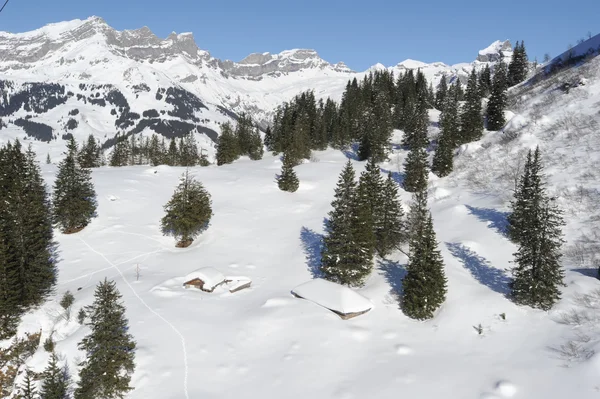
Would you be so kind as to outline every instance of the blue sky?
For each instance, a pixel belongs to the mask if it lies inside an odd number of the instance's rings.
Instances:
[[[0,16],[0,31],[19,32],[31,30],[49,23],[78,18],[84,19],[92,15],[100,16],[116,29],[132,29],[147,26],[161,38],[172,32],[193,32],[198,46],[218,58],[238,60],[253,52],[276,52],[293,48],[314,48],[326,60],[332,62],[343,61],[355,70],[363,70],[378,62],[388,66],[409,58],[426,62],[441,61],[449,64],[472,61],[480,50],[495,40],[524,40],[531,59],[536,56],[541,60],[546,52],[556,56],[589,32],[599,34],[600,0],[554,1],[529,0],[493,2],[499,6],[491,7],[492,2],[486,1],[390,1],[286,0],[223,1],[181,0],[158,1],[154,0],[11,0]]]

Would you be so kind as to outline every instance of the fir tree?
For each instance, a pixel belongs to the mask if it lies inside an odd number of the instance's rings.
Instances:
[[[61,368],[58,363],[58,358],[56,354],[52,353],[47,367],[44,371],[42,385],[40,392],[40,399],[68,399],[70,396],[69,392],[70,390],[71,378],[66,365]]]
[[[179,159],[178,165],[181,166],[189,167],[197,165],[199,160],[198,149],[197,143],[193,133],[189,132],[186,136],[181,139],[178,153],[179,153],[178,159]]]
[[[37,391],[33,373],[28,367],[25,371],[25,375],[24,380],[19,389],[19,393],[16,399],[39,399],[38,393]]]
[[[46,164],[51,164],[51,160],[50,155],[48,152],[46,159]]]
[[[161,219],[161,227],[163,234],[175,237],[178,242],[177,246],[183,247],[189,246],[194,239],[203,231],[207,228],[212,216],[211,199],[210,195],[206,190],[201,183],[197,181],[186,171],[183,175],[179,184],[170,200],[164,207],[166,215]]]
[[[513,212],[509,218],[512,238],[517,240],[519,246],[517,251],[514,255],[516,266],[513,270],[514,278],[510,285],[512,296],[516,303],[546,310],[550,309],[560,298],[560,286],[564,286],[564,272],[560,266],[561,248],[563,242],[561,229],[564,224],[562,213],[555,204],[553,199],[547,195],[542,170],[540,151],[538,147],[533,155],[529,152],[527,165],[520,183],[519,189],[515,194],[515,200],[512,204]]]
[[[166,164],[169,166],[178,166],[179,164],[179,152],[175,138],[174,138],[170,141],[166,156]]]
[[[407,316],[413,319],[422,320],[433,318],[435,312],[444,302],[446,298],[446,278],[442,256],[438,248],[430,212],[422,209],[419,212],[421,219],[423,212],[427,215],[424,220],[417,221],[416,228],[412,233],[409,239],[410,251],[406,268],[407,272],[402,283],[402,309]],[[421,191],[418,196],[425,196]],[[422,204],[422,199],[415,200]]]
[[[164,161],[165,153],[162,149],[157,135],[153,134],[150,140],[148,148],[148,157],[151,165],[156,166],[161,165]],[[164,137],[163,139],[163,146],[164,144]]]
[[[410,192],[416,192],[424,190],[427,188],[427,183],[428,173],[427,168],[428,164],[427,159],[427,154],[424,148],[421,147],[411,148],[408,154],[404,167],[405,176],[404,174],[403,186],[404,190]]]
[[[101,149],[96,140],[92,134],[90,134],[86,143],[83,145],[81,150],[78,155],[77,159],[79,163],[82,168],[95,168],[101,166]]]
[[[128,321],[125,316],[125,308],[121,300],[121,296],[114,281],[105,280],[96,287],[94,303],[86,308],[86,312],[89,317],[87,325],[92,331],[79,344],[78,348],[86,353],[86,360],[80,363],[79,381],[74,395],[74,399],[116,398],[123,399],[127,393],[133,389],[130,384],[135,365],[134,361],[136,345],[132,337],[128,332]]]
[[[221,132],[217,146],[217,150],[216,155],[217,165],[229,164],[239,158],[240,152],[238,140],[234,134],[230,123],[226,122],[221,125]]]
[[[487,106],[486,118],[487,120],[487,130],[496,131],[502,129],[506,123],[506,120],[504,114],[504,110],[506,106],[506,83],[505,79],[506,73],[504,63],[500,62],[496,67],[491,93],[491,96]]]
[[[375,227],[376,247],[378,254],[383,257],[388,255],[402,243],[406,240],[406,228],[404,220],[404,212],[398,194],[398,187],[392,176],[390,171],[387,178],[383,185],[382,194],[381,214],[374,222]]]
[[[478,85],[479,93],[480,97],[484,98],[489,96],[492,89],[492,82],[490,66],[487,63],[485,67],[480,73],[478,79]]]
[[[54,187],[53,201],[54,221],[64,234],[68,234],[77,232],[86,227],[94,216],[97,208],[96,195],[93,184],[91,180],[91,170],[80,167],[76,160],[77,149],[77,145],[74,139],[70,139],[67,148],[66,157],[58,164],[58,171]]]
[[[129,143],[126,138],[121,136],[117,134],[115,139],[116,141],[110,158],[109,165],[114,167],[127,166],[130,160],[130,148]]]
[[[335,198],[332,204],[333,209],[329,214],[329,220],[327,228],[327,235],[324,240],[324,247],[321,260],[321,270],[327,279],[346,285],[359,285],[372,269],[372,263],[373,247],[369,248],[369,239],[373,245],[372,225],[364,225],[370,221],[367,217],[369,213],[360,209],[361,201],[357,200],[357,190],[354,170],[350,161],[348,161],[340,176],[335,192]]]
[[[460,118],[461,122],[461,128],[459,145],[479,140],[482,136],[483,132],[483,123],[481,99],[477,85],[477,75],[473,69],[469,79],[465,96],[465,101]]]
[[[441,111],[443,109],[448,91],[448,87],[447,80],[445,75],[443,75],[438,86],[436,94],[435,103],[435,108]]]
[[[524,81],[527,78],[529,63],[523,40],[520,44],[517,40],[510,63],[508,67],[508,82],[509,86],[513,86],[518,84]]]
[[[264,152],[263,144],[258,127],[255,127],[250,134],[249,141],[248,155],[251,160],[258,160],[262,159]]]
[[[453,160],[454,146],[453,139],[450,132],[442,130],[437,143],[437,147],[432,161],[432,165],[431,169],[433,173],[439,177],[444,177],[450,174],[453,169]]]
[[[265,131],[264,142],[264,146],[266,147],[267,151],[273,152],[274,148],[272,147],[274,146],[273,139],[273,134],[270,126],[268,126]]]
[[[299,181],[295,172],[293,169],[294,165],[286,154],[284,153],[282,161],[282,168],[280,176],[278,178],[278,187],[283,191],[294,192],[298,189],[299,185]]]

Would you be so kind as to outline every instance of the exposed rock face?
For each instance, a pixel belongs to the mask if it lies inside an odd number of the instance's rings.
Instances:
[[[477,58],[477,61],[482,62],[497,62],[503,59],[510,57],[512,54],[512,46],[509,40],[504,41],[497,41],[493,43],[487,48],[480,51]]]

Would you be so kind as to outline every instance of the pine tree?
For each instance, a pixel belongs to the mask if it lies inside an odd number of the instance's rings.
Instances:
[[[265,129],[264,144],[265,148],[266,146],[267,151],[273,152],[274,148],[273,149],[274,143],[273,134],[270,126],[267,126],[266,131]]]
[[[436,94],[435,103],[435,108],[441,111],[443,109],[448,91],[448,87],[447,80],[445,75],[443,75],[438,86]]]
[[[162,164],[164,159],[165,155],[161,148],[161,143],[160,143],[157,135],[153,134],[150,139],[148,147],[148,158],[152,166],[157,166]],[[163,143],[164,145],[164,140]]]
[[[178,159],[179,159],[178,165],[180,166],[191,167],[197,165],[199,160],[198,149],[197,143],[193,133],[190,132],[183,137],[180,142],[179,153]]]
[[[407,266],[407,273],[402,283],[403,288],[402,299],[402,308],[405,314],[413,319],[422,320],[432,318],[435,312],[445,300],[447,281],[445,275],[443,260],[440,252],[437,247],[437,243],[431,215],[427,208],[426,192],[422,191],[416,194],[409,218],[410,227],[409,238],[409,260]]]
[[[128,140],[118,134],[115,138],[116,142],[113,149],[109,163],[110,166],[116,167],[127,166],[129,163],[131,155],[131,151]]]
[[[528,163],[522,179],[519,192],[515,194],[516,200],[513,204],[512,233],[514,237],[518,238],[518,251],[514,254],[516,266],[513,270],[514,278],[510,285],[512,296],[516,303],[548,311],[560,298],[560,286],[564,286],[564,272],[560,264],[561,252],[561,247],[563,243],[561,227],[565,224],[561,212],[555,204],[554,199],[547,195],[542,170],[540,151],[538,147],[532,157],[531,150],[528,155]],[[515,212],[519,213],[518,218],[514,218]]]
[[[248,155],[251,160],[258,160],[262,159],[264,152],[263,144],[258,127],[255,127],[250,134],[249,140],[249,144]]]
[[[169,166],[179,166],[179,152],[175,138],[173,138],[170,142],[166,157],[167,160],[166,163]]]
[[[406,226],[404,220],[404,212],[398,194],[398,187],[392,176],[390,171],[387,178],[383,185],[382,194],[381,214],[374,222],[375,227],[376,247],[378,254],[383,257],[388,255],[402,243],[406,240]]]
[[[166,215],[161,219],[161,229],[164,235],[173,236],[178,240],[177,247],[184,247],[189,246],[198,235],[207,228],[212,216],[211,199],[210,195],[200,182],[196,181],[186,170],[181,179],[179,184],[170,200],[164,207]]]
[[[359,285],[372,269],[372,263],[373,247],[368,248],[369,240],[373,240],[372,225],[364,225],[369,222],[367,217],[369,213],[360,208],[361,201],[357,200],[357,190],[354,170],[350,161],[348,161],[340,176],[335,192],[335,196],[329,216],[329,222],[327,228],[327,235],[324,240],[324,247],[321,260],[321,270],[327,279],[346,285]],[[375,243],[371,241],[371,246]]]
[[[523,40],[520,44],[517,40],[510,63],[508,67],[508,82],[509,86],[513,86],[518,84],[524,81],[527,78],[529,63]]]
[[[221,132],[217,146],[217,150],[216,155],[217,165],[229,164],[239,158],[240,152],[238,140],[233,132],[230,122],[226,122],[221,125]]]
[[[100,162],[101,149],[96,140],[92,134],[90,134],[86,143],[83,145],[81,150],[78,155],[77,159],[79,163],[82,168],[93,168],[100,167],[101,161]]]
[[[89,317],[87,325],[91,330],[90,334],[83,338],[78,347],[86,353],[86,360],[80,363],[79,381],[74,395],[74,399],[118,398],[123,399],[127,393],[133,389],[130,384],[135,367],[134,361],[136,345],[132,337],[128,332],[128,321],[125,316],[125,308],[121,300],[121,296],[114,281],[105,280],[96,287],[94,303],[86,308],[86,312]]]
[[[44,371],[42,385],[40,392],[40,399],[68,399],[70,396],[69,392],[70,390],[71,378],[66,365],[61,368],[58,363],[58,358],[56,354],[52,353],[47,367]]]
[[[50,155],[48,152],[46,159],[46,164],[51,164],[51,160]]]
[[[478,140],[482,137],[483,131],[483,123],[481,99],[477,85],[477,75],[473,69],[469,79],[465,96],[465,101],[460,118],[461,122],[461,131],[459,144],[463,144]]]
[[[496,67],[495,72],[490,99],[487,106],[486,118],[487,120],[487,130],[496,131],[502,129],[506,123],[506,120],[504,114],[504,110],[506,106],[506,83],[505,79],[506,73],[504,63],[500,62]]]
[[[67,146],[66,157],[58,164],[58,171],[54,187],[53,201],[54,221],[64,234],[76,233],[87,226],[95,215],[97,206],[96,195],[93,184],[91,180],[91,170],[80,167],[76,160],[77,149],[77,145],[74,139],[71,139]]]
[[[427,159],[427,154],[424,148],[420,147],[415,148],[410,150],[404,165],[404,171],[405,173],[403,183],[402,182],[404,190],[410,192],[416,192],[424,190],[427,188],[428,173],[427,168],[428,164]]]
[[[478,85],[479,93],[480,97],[485,98],[489,96],[491,92],[492,86],[491,70],[488,63],[485,67],[480,73],[478,79]]]
[[[33,373],[28,367],[25,371],[25,375],[24,380],[19,389],[19,393],[16,399],[39,399],[38,393],[37,391]]]
[[[511,203],[512,212],[507,216],[507,234],[510,240],[516,244],[520,244],[524,238],[523,233],[526,228],[526,221],[530,207],[532,186],[535,184],[539,184],[539,182],[532,182],[532,166],[533,160],[531,151],[529,150],[523,172],[519,180],[518,186],[514,194],[514,199]]]
[[[450,132],[442,130],[442,131],[438,139],[437,147],[432,161],[432,165],[431,169],[433,173],[439,177],[444,177],[452,173],[453,167],[454,144]]]
[[[281,174],[278,178],[278,187],[283,191],[292,192],[296,192],[299,186],[299,181],[295,172],[293,169],[294,165],[286,154],[284,152],[283,158]]]

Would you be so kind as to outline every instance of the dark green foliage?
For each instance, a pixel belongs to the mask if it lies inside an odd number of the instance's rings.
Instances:
[[[55,347],[55,343],[51,336],[47,338],[46,339],[43,344],[43,347],[45,351],[50,353],[54,352]]]
[[[432,163],[432,172],[441,177],[447,176],[453,169],[453,158],[454,150],[460,142],[459,138],[460,134],[459,108],[457,92],[457,85],[452,85],[448,92],[442,111],[439,122],[441,131]]]
[[[522,82],[527,78],[528,70],[529,66],[528,59],[523,40],[520,44],[517,40],[513,53],[511,61],[508,67],[508,82],[509,86],[513,86]]]
[[[409,152],[404,167],[405,177],[404,175],[403,186],[404,190],[410,192],[417,192],[426,190],[428,178],[428,169],[427,154],[424,148],[420,147],[414,147]]]
[[[293,192],[297,191],[299,185],[299,181],[296,174],[294,170],[293,171],[294,164],[288,157],[284,152],[281,174],[278,179],[278,186],[282,191]]]
[[[402,283],[403,287],[402,308],[404,312],[408,317],[419,320],[430,319],[445,300],[447,280],[445,274],[443,260],[440,252],[437,247],[437,243],[431,215],[427,208],[426,192],[422,191],[416,194],[409,218],[410,224],[409,245],[410,249],[406,275]]]
[[[105,280],[99,283],[95,292],[95,299],[92,305],[85,307],[89,318],[87,325],[92,331],[79,343],[78,348],[86,353],[85,360],[80,363],[79,381],[73,398],[78,399],[117,398],[122,399],[134,388],[130,386],[131,379],[135,366],[134,361],[136,345],[132,337],[129,333],[128,321],[125,316],[125,308],[121,300],[121,296],[114,281]]]
[[[217,165],[229,164],[239,158],[240,151],[237,137],[236,136],[233,131],[230,123],[226,122],[221,125],[221,133],[219,137],[219,141],[217,146],[217,150],[216,157]]]
[[[374,222],[374,229],[376,240],[376,248],[379,255],[383,257],[389,254],[400,246],[406,239],[406,226],[404,220],[404,212],[398,194],[398,187],[390,172],[382,188],[380,213]]]
[[[210,195],[206,190],[201,183],[197,181],[186,171],[183,175],[179,184],[170,200],[164,207],[166,215],[161,219],[161,229],[163,234],[175,237],[182,245],[191,243],[196,236],[206,229],[212,216],[211,200]]]
[[[37,391],[36,386],[34,379],[34,374],[28,367],[25,371],[25,375],[24,380],[19,389],[19,393],[16,399],[35,399],[39,398]]]
[[[435,108],[441,111],[443,109],[446,99],[448,91],[448,87],[447,80],[445,75],[443,75],[438,86],[435,99]]]
[[[56,258],[49,198],[34,153],[30,148],[24,153],[20,143],[16,141],[0,148],[0,278],[0,332],[0,338],[7,338],[14,334],[20,315],[32,306],[39,305],[52,293],[56,280]]]
[[[515,201],[511,204],[512,212],[509,218],[509,232],[511,239],[518,244],[518,251],[514,254],[516,266],[513,270],[514,278],[510,285],[512,296],[516,303],[548,311],[560,298],[560,286],[564,286],[564,272],[560,264],[561,252],[561,247],[563,243],[561,227],[565,224],[561,212],[555,204],[553,199],[546,192],[542,171],[540,152],[538,147],[533,155],[529,152],[526,167],[515,195]]]
[[[238,155],[242,156],[244,155],[248,156],[253,160],[257,160],[262,159],[264,150],[263,147],[263,143],[257,126],[256,128],[250,116],[242,113],[238,119],[235,131],[235,135],[238,143],[237,147],[238,151]]]
[[[66,399],[70,398],[70,391],[71,377],[68,368],[66,364],[61,368],[58,363],[58,358],[56,354],[52,353],[47,367],[44,371],[42,385],[40,392],[40,399]]]
[[[198,147],[193,133],[189,133],[181,139],[179,145],[179,149],[178,166],[190,167],[198,164],[199,158]]]
[[[48,152],[46,159],[46,164],[51,164],[51,160],[50,155]]]
[[[78,155],[77,159],[79,163],[82,168],[95,168],[101,166],[101,147],[96,140],[92,134],[90,134],[86,143],[82,147]]]
[[[490,66],[487,63],[485,67],[479,74],[478,79],[478,85],[479,93],[480,97],[484,98],[489,96],[491,92],[492,88],[492,82]]]
[[[70,321],[72,306],[75,300],[74,296],[73,295],[70,291],[66,291],[63,296],[60,302],[60,306],[65,310],[65,316],[68,322],[69,319]]]
[[[348,161],[340,176],[335,192],[335,198],[332,204],[333,209],[329,214],[329,222],[327,228],[327,235],[324,240],[324,247],[321,260],[321,269],[327,279],[346,285],[359,285],[372,269],[372,260],[374,245],[372,218],[370,212],[366,211],[364,206],[366,193],[357,193],[354,170],[350,161]]]
[[[175,166],[179,164],[179,152],[177,146],[176,140],[172,139],[170,142],[168,150],[166,156],[166,164],[169,166]]]
[[[86,316],[86,314],[84,308],[81,308],[78,313],[77,318],[79,324],[84,324]]]
[[[465,102],[460,116],[461,124],[460,139],[458,144],[463,144],[479,140],[482,136],[483,132],[483,124],[481,98],[478,88],[477,81],[477,76],[474,70],[473,70],[469,78],[465,95]]]
[[[262,141],[258,127],[255,127],[252,131],[250,135],[250,144],[248,152],[248,155],[251,160],[258,160],[262,159],[264,152],[263,141]]]
[[[453,169],[453,164],[454,146],[452,134],[453,133],[442,130],[437,143],[437,147],[432,161],[432,165],[431,169],[433,173],[439,177],[444,177],[450,174]]]
[[[125,166],[129,164],[129,162],[131,155],[131,151],[128,140],[124,137],[117,134],[115,144],[109,161],[109,165],[115,167]]]
[[[91,180],[91,170],[81,167],[76,160],[77,149],[77,145],[74,139],[71,139],[67,147],[67,151],[63,160],[59,163],[57,176],[55,182],[53,196],[53,206],[54,220],[59,229],[64,233],[74,233],[86,227],[94,216],[97,208],[96,195],[93,184]]]
[[[267,151],[273,151],[273,144],[274,146],[273,140],[273,136],[270,125],[268,126],[265,132],[264,141],[264,146],[266,147]]]
[[[491,96],[488,103],[486,115],[487,121],[487,129],[489,130],[496,131],[502,129],[506,123],[504,112],[507,100],[506,95],[506,68],[504,63],[500,62],[496,66],[492,88],[491,92]]]

